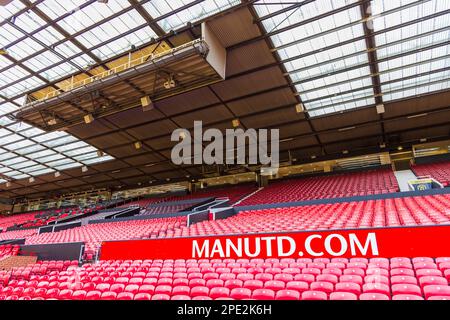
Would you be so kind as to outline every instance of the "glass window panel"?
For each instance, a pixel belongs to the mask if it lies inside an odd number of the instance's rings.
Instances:
[[[27,178],[30,176],[26,174],[19,174],[12,176],[12,177],[17,180]]]
[[[8,53],[13,57],[18,60],[20,60],[24,58],[37,51],[39,51],[43,49],[43,47],[38,43],[32,39],[30,38],[26,38],[8,49]]]
[[[37,165],[37,163],[33,161],[25,161],[17,164],[13,164],[9,165],[10,168],[23,171],[22,168],[29,167],[36,165]]]
[[[64,170],[68,169],[82,166],[83,165],[77,162],[74,162],[69,164],[58,166],[53,167],[57,170]]]
[[[37,135],[40,134],[44,133],[44,131],[38,128],[31,128],[26,130],[20,131],[20,134],[27,137],[32,137]]]
[[[94,157],[98,157],[97,153],[95,152],[91,152],[93,153],[88,153],[81,155],[72,157],[75,159],[79,161],[84,160],[86,160]]]
[[[88,147],[80,148],[74,150],[68,151],[64,151],[64,154],[67,156],[71,157],[73,156],[82,154],[94,151],[98,150],[97,149],[91,146]]]
[[[46,24],[45,21],[32,11],[30,10],[29,10],[25,12],[14,18],[14,24],[19,27],[23,30],[28,33],[32,33],[33,31]]]
[[[57,153],[55,151],[46,149],[47,150],[45,150],[38,152],[34,153],[33,155],[33,159],[39,159],[40,157],[52,155]]]
[[[58,154],[53,155],[44,157],[42,157],[35,160],[38,161],[41,163],[46,163],[48,162],[57,160],[65,158],[64,155]]]
[[[34,171],[29,173],[32,176],[37,176],[53,172],[56,170],[48,168],[46,169]]]
[[[20,171],[14,170],[12,171],[6,172],[3,174],[9,177],[12,177],[22,174]]]
[[[17,149],[16,148],[15,152],[22,155],[28,155],[28,157],[34,158],[34,157],[37,152],[45,149],[46,148],[40,145],[34,144],[30,146],[25,148]]]
[[[71,143],[63,146],[61,146],[54,148],[56,150],[63,153],[67,150],[70,150],[83,147],[88,146],[88,144],[82,141],[78,141],[78,142]]]
[[[5,6],[0,6],[0,17],[4,19],[8,18],[14,15],[19,12],[19,11],[25,7],[25,5],[19,1],[11,1],[10,3]]]
[[[0,173],[3,173],[11,171],[11,169],[7,167],[0,167]]]
[[[4,153],[0,154],[0,161],[2,161],[1,163],[2,165],[4,164],[3,161],[1,160],[10,159],[16,157],[16,155],[12,153],[8,152],[6,153]]]
[[[240,0],[206,0],[159,21],[158,24],[166,31],[175,30],[190,21],[196,21],[226,9],[232,6],[239,4]],[[148,2],[143,5],[152,17],[155,18],[165,15],[190,3],[190,0],[154,0]]]
[[[81,161],[86,165],[88,165],[102,162],[107,161],[115,159],[114,158],[110,156],[102,156],[104,157],[100,157],[87,160]]]
[[[16,142],[14,143],[9,145],[5,145],[4,148],[10,150],[15,150],[21,148],[27,147],[34,144],[35,143],[29,140],[22,140],[24,141]]]
[[[43,165],[39,164],[37,165],[36,165],[28,167],[21,169],[22,172],[27,173],[28,173],[38,170],[46,169],[47,168]]]

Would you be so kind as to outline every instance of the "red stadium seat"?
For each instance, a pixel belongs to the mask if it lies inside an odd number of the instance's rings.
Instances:
[[[330,294],[330,300],[358,300],[358,296],[356,294],[348,292],[334,292]]]
[[[325,292],[319,291],[304,291],[301,296],[301,300],[327,300],[327,295]]]
[[[255,289],[252,294],[252,298],[259,300],[271,300],[275,299],[275,293],[273,290],[267,289]]]
[[[300,294],[298,291],[292,290],[279,290],[276,294],[276,300],[299,300],[300,298]]]
[[[246,288],[233,288],[230,293],[230,297],[237,300],[247,299],[251,297],[251,290]]]

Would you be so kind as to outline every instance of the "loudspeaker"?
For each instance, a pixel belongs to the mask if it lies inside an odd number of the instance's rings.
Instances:
[[[92,114],[88,114],[84,116],[84,120],[86,124],[88,124],[94,121],[94,118]]]

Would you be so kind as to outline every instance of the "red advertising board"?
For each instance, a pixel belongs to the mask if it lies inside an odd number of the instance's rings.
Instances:
[[[246,258],[293,258],[304,257],[308,258],[323,257],[368,257],[417,257],[422,256],[435,257],[450,256],[450,225],[436,226],[406,227],[321,231],[313,231],[282,233],[235,235],[158,239],[121,241],[106,242],[102,243],[100,259],[104,260],[119,259],[157,259]]]

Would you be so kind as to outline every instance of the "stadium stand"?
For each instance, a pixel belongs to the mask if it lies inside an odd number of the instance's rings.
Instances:
[[[0,260],[1,260],[7,257],[17,255],[18,252],[20,248],[18,245],[14,245],[9,244],[5,245],[0,245]]]
[[[30,212],[32,213],[16,214],[15,214],[11,216],[3,217],[5,216],[0,216],[0,229],[6,229],[15,225],[20,225],[27,222],[32,220],[35,218],[36,212]]]
[[[25,230],[20,230],[8,231],[1,233],[0,234],[0,240],[4,240],[19,239],[25,238],[25,237],[33,235],[37,233],[37,229],[23,229]]]
[[[258,1],[219,0],[157,0],[23,1],[0,0],[0,300],[450,300],[450,261],[449,240],[450,216],[450,106],[450,26],[450,0],[351,0]],[[244,246],[265,234],[278,250],[290,239],[295,242],[291,253],[261,254],[261,244],[255,254],[235,249],[237,258],[212,259],[222,242]],[[319,252],[296,246],[307,234],[313,235]],[[193,144],[190,152],[176,155],[176,138]],[[116,255],[156,255],[154,259],[107,258],[108,249]],[[203,159],[209,146],[226,142],[214,151],[214,161]],[[421,244],[411,244],[394,232],[403,233]],[[328,250],[337,237],[342,251]],[[168,259],[172,255],[210,258]],[[432,177],[442,184],[423,180],[419,177]],[[258,149],[257,164],[250,160]],[[73,315],[88,315],[82,308]],[[364,247],[357,234],[365,234]],[[209,128],[218,136],[204,134]],[[414,232],[426,235],[426,242]],[[271,130],[264,140],[263,130]],[[199,121],[206,126],[198,130]]]
[[[108,222],[104,223],[90,224],[75,228],[61,231],[41,234],[27,237],[26,244],[37,244],[56,243],[75,242],[82,241],[86,243],[85,256],[89,260],[94,257],[102,241],[149,238],[171,236],[179,234],[179,229],[181,225],[186,224],[186,217],[177,217],[175,218],[152,219],[148,221],[144,220],[138,220],[118,222]]]
[[[76,261],[63,261],[43,262],[19,268],[13,268],[10,274],[0,271],[0,300],[34,300],[52,299],[65,300],[69,299],[80,300],[207,300],[226,298],[236,300],[248,299],[267,300],[422,300],[450,300],[450,257],[416,257],[411,259],[406,257],[395,257],[390,259],[382,258],[342,258],[254,259],[148,260],[122,261],[112,260],[78,266]]]
[[[350,173],[343,173],[335,175],[294,179],[289,179],[272,183],[261,191],[246,199],[239,204],[241,206],[249,205],[297,201],[314,199],[335,198],[366,195],[377,194],[390,193],[399,191],[397,181],[391,169],[379,169],[362,172]]]
[[[196,202],[193,202],[189,203],[179,204],[167,205],[163,205],[152,207],[148,207],[143,210],[138,214],[142,216],[149,215],[156,215],[161,214],[174,213],[183,211],[188,208],[192,207]]]
[[[441,183],[445,186],[450,186],[450,162],[441,162],[425,164],[416,164],[412,165],[412,169],[414,173],[418,176],[429,176],[435,179]]]
[[[244,211],[225,220],[205,221],[198,223],[182,230],[182,236],[190,236],[214,234],[242,234],[255,232],[292,231],[305,230],[338,229],[377,227],[384,227],[426,225],[448,223],[450,220],[450,195],[444,195],[376,200],[305,206]]]

